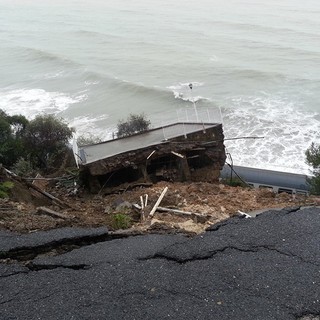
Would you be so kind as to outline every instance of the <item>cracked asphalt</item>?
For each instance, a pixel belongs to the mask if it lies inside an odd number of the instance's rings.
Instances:
[[[269,211],[251,219],[233,218],[213,226],[204,234],[191,238],[180,235],[143,235],[118,239],[108,238],[106,229],[72,230],[64,229],[21,236],[0,231],[0,256],[3,262],[0,266],[0,319],[171,319],[271,319],[319,319],[320,309],[320,208],[293,208],[279,211]],[[51,255],[65,240],[70,246],[61,254]]]

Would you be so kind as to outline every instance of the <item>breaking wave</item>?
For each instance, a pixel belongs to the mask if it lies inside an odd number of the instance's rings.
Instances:
[[[320,137],[319,126],[320,128],[319,113],[315,112],[307,112],[295,104],[282,97],[270,96],[262,96],[260,97],[235,97],[229,100],[228,104],[232,106],[223,108],[223,120],[226,139],[226,145],[230,153],[233,154],[236,164],[240,165],[291,172],[295,172],[309,174],[309,168],[305,161],[305,151],[310,145],[312,141],[319,141]],[[264,137],[261,139],[251,139],[227,140],[235,137]]]
[[[42,89],[20,89],[18,90],[14,90],[0,91],[0,109],[4,110],[10,114],[21,114],[29,118],[33,118],[37,115],[41,113],[45,113],[56,114],[60,113],[68,109],[71,105],[87,99],[87,97],[85,94],[73,96],[60,92],[49,92]]]

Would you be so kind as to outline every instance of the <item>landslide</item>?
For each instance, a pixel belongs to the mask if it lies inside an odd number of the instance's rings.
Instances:
[[[215,184],[202,182],[196,182],[172,183],[163,181],[147,187],[140,186],[130,189],[128,184],[121,186],[111,194],[92,195],[81,189],[75,194],[72,187],[57,187],[55,183],[45,187],[46,191],[60,200],[66,206],[51,201],[47,198],[39,195],[35,196],[34,192],[22,182],[14,181],[14,187],[10,192],[9,198],[0,199],[0,229],[4,229],[24,233],[63,227],[92,227],[107,226],[111,230],[121,228],[128,228],[145,231],[178,232],[184,231],[193,234],[202,232],[209,226],[237,214],[239,210],[248,213],[254,210],[300,206],[314,204],[316,199],[302,195],[292,195],[285,193],[277,194],[269,189],[254,189],[242,187],[233,187],[220,183]],[[147,218],[141,222],[141,210],[133,208],[133,204],[140,204],[140,197],[148,196],[148,204],[144,211],[146,215],[150,212],[165,187],[168,187],[168,191],[162,201],[160,206],[205,215],[206,219],[193,219],[189,216],[180,216],[170,213],[156,212],[153,218]],[[62,218],[43,214],[39,208],[44,206],[62,215]]]

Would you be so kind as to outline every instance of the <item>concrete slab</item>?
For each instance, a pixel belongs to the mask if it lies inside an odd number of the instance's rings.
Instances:
[[[217,124],[199,123],[176,123],[159,128],[153,129],[147,132],[138,134],[131,136],[118,139],[112,140],[97,144],[85,146],[80,148],[81,157],[84,164],[88,164],[96,161],[114,156],[123,153],[155,145],[166,142],[167,140],[209,128],[217,126]]]

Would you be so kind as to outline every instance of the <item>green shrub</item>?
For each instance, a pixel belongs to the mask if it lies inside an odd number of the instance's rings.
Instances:
[[[54,161],[58,157],[62,162],[64,158],[59,156],[59,152],[68,150],[68,141],[71,139],[74,129],[69,127],[67,123],[62,119],[57,118],[53,115],[39,115],[27,124],[24,135],[24,145],[30,155],[30,159],[34,166],[40,168],[47,169]],[[59,167],[60,165],[55,164]]]
[[[6,181],[1,183],[0,184],[0,198],[7,198],[9,196],[8,193],[10,190],[11,189],[13,188],[14,184],[10,181]]]
[[[248,187],[248,185],[243,181],[236,177],[235,177],[231,179],[226,179],[222,181],[223,184],[228,185],[232,187],[239,187],[237,186],[244,187]]]
[[[113,228],[117,230],[120,229],[126,229],[131,227],[132,223],[131,219],[128,215],[120,213],[113,215],[112,226]]]
[[[74,130],[67,125],[63,119],[59,119],[52,115],[38,115],[35,119],[28,121],[23,115],[16,115],[10,116],[0,109],[0,163],[6,167],[11,168],[18,163],[19,168],[26,174],[27,167],[27,162],[21,163],[19,159],[22,158],[28,159],[33,169],[48,169],[54,162],[55,169],[60,167],[64,160],[63,154],[69,150],[69,141]]]
[[[143,113],[138,115],[134,114],[130,114],[127,120],[122,120],[118,122],[117,127],[117,132],[116,134],[118,138],[132,135],[138,133],[146,131],[150,128],[150,124],[151,124],[150,120],[147,120],[145,115]]]
[[[90,133],[85,133],[87,134],[80,135],[77,139],[77,143],[79,146],[83,146],[92,144],[96,144],[102,142],[102,139],[100,137],[94,136],[94,135]]]
[[[16,175],[17,174],[19,176],[26,177],[34,175],[34,171],[30,162],[31,161],[26,160],[23,158],[19,158],[17,162],[14,165],[12,169]]]
[[[312,143],[310,147],[307,150],[305,154],[306,154],[306,161],[313,169],[313,177],[307,179],[307,181],[310,186],[310,191],[311,193],[316,195],[320,195],[320,145],[316,145],[315,143]]]

